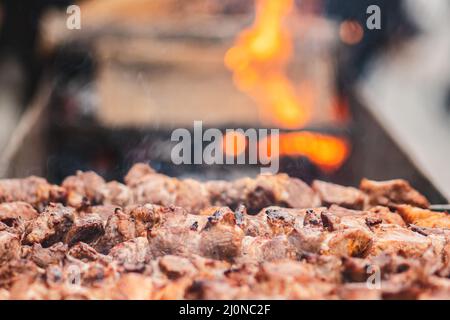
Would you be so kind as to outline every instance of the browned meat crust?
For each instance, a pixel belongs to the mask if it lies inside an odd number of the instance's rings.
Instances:
[[[408,182],[400,179],[380,182],[364,179],[360,183],[360,189],[369,195],[369,204],[373,206],[379,205],[386,206],[394,206],[401,204],[409,204],[417,207],[428,208],[430,204],[427,199],[416,190],[410,186]]]
[[[0,180],[0,202],[10,202],[23,201],[33,206],[38,209],[42,209],[43,207],[51,202],[58,202],[63,200],[65,196],[65,188],[50,184],[44,179],[32,176],[24,179],[14,179]]]
[[[450,214],[443,212],[435,212],[425,209],[418,208],[407,205],[401,205],[397,207],[397,211],[406,223],[415,225],[421,227],[437,228],[441,228],[450,229]]]
[[[405,182],[397,180],[381,183],[364,180],[359,190],[318,181],[311,188],[299,180],[283,175],[246,178],[230,182],[222,181],[199,182],[192,180],[180,180],[160,175],[146,165],[135,165],[128,174],[124,184],[105,181],[94,173],[79,173],[64,180],[63,187],[53,186],[40,178],[0,181],[0,299],[393,299],[415,299],[450,298],[450,232],[447,215],[412,206],[426,206],[426,200]]]
[[[355,188],[349,187],[345,187],[338,185],[326,182],[315,180],[312,185],[313,190],[318,194],[322,202],[322,205],[329,206],[334,204],[351,209],[363,209],[365,205],[367,196],[361,191]]]

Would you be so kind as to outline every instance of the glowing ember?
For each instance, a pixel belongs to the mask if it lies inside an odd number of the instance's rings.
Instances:
[[[340,26],[339,33],[341,39],[345,44],[352,45],[358,44],[362,39],[364,35],[364,31],[362,26],[361,25],[358,21],[351,20],[347,20],[342,22]]]
[[[298,156],[303,156],[308,158],[313,163],[325,171],[334,171],[340,167],[348,157],[350,148],[349,143],[344,139],[323,134],[303,131],[305,132],[296,132],[280,134],[279,141],[279,152],[280,156],[289,156],[293,157]],[[268,144],[267,140],[260,142]]]

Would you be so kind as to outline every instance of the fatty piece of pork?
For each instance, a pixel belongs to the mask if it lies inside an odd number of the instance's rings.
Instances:
[[[362,179],[360,186],[360,189],[367,194],[369,199],[368,202],[370,206],[374,206],[378,205],[390,207],[395,207],[401,204],[407,204],[418,207],[424,208],[428,208],[430,204],[427,199],[411,186],[407,181],[400,179],[385,181],[380,182],[366,179]]]
[[[183,209],[178,207],[164,207],[157,205],[148,204],[141,206],[140,205],[128,206],[124,211],[119,208],[115,208],[115,213],[109,216],[104,229],[104,234],[92,246],[101,253],[107,254],[111,248],[122,242],[130,240],[139,237],[146,237],[150,230],[158,230],[164,225],[166,229],[174,226],[183,229],[190,229],[194,224],[198,225],[202,225],[201,220],[206,221],[206,217],[190,215]]]
[[[403,224],[385,223],[391,221],[397,221],[395,214],[379,208],[373,211],[354,211],[337,207],[331,207],[329,211],[322,214],[324,225],[328,225],[328,230],[333,232],[326,236],[323,245],[323,252],[329,254],[354,257],[376,256],[384,252],[389,253],[394,253],[410,257],[416,257],[425,253],[432,245],[431,240],[406,228]]]

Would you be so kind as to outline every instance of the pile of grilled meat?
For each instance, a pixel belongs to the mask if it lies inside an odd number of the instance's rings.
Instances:
[[[0,299],[397,299],[450,298],[450,218],[447,214],[430,211],[427,199],[402,180],[379,182],[363,179],[359,189],[316,181],[310,186],[286,175],[264,175],[232,181],[210,181],[180,180],[157,173],[147,165],[137,163],[129,172],[122,183],[105,181],[94,172],[80,172],[66,179],[61,186],[49,184],[45,179],[34,177],[20,179],[0,180]]]

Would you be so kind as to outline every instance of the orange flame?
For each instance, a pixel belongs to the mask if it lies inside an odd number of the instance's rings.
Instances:
[[[245,135],[239,132],[235,131],[230,131],[232,132],[228,132],[224,135],[223,142],[223,150],[225,155],[228,156],[234,156],[236,157],[245,152],[247,145],[247,140]]]
[[[295,156],[304,156],[325,171],[333,171],[341,167],[348,156],[350,148],[349,144],[345,139],[318,133],[308,132],[297,132],[281,134],[280,137],[279,144],[280,155]]]
[[[296,128],[304,126],[309,120],[311,106],[306,101],[302,101],[297,95],[294,87],[286,75],[286,68],[292,56],[292,45],[291,34],[282,21],[288,16],[293,7],[293,0],[256,0],[256,19],[252,27],[242,32],[235,44],[225,55],[225,65],[234,72],[234,81],[237,87],[255,100],[265,115],[270,117],[277,124],[285,128]]]
[[[292,35],[283,22],[290,14],[294,6],[294,0],[256,0],[256,17],[252,26],[242,32],[238,37],[234,46],[228,50],[225,56],[225,64],[234,74],[233,79],[236,86],[255,100],[258,105],[263,116],[270,117],[271,121],[282,128],[297,129],[304,127],[310,120],[315,98],[317,94],[311,84],[305,81],[296,89],[287,76],[287,68],[293,54]],[[345,139],[307,131],[281,134],[279,138],[279,156],[305,156],[324,171],[333,171],[340,167],[347,158],[350,148],[348,143]],[[227,154],[238,154],[238,150],[226,150]],[[259,143],[268,143],[267,139]],[[270,144],[267,145],[270,154]]]
[[[331,136],[324,134],[305,131],[299,132],[281,133],[279,136],[279,156],[287,156],[294,157],[301,156],[306,157],[314,164],[318,166],[325,172],[332,172],[341,167],[344,162],[347,158],[350,150],[350,146],[347,140],[342,138]],[[260,146],[263,145],[267,146],[268,153],[269,157],[272,157],[271,150],[271,140],[265,139],[260,142]]]

